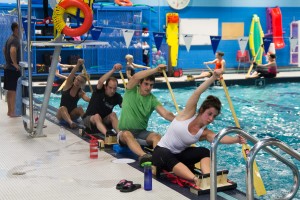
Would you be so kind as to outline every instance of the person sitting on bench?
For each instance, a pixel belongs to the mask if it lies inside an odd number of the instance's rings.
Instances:
[[[85,78],[87,77],[82,74],[81,74],[77,76],[75,74],[78,70],[81,65],[85,63],[83,59],[78,59],[77,64],[72,70],[69,76],[67,77],[66,82],[62,90],[62,94],[61,99],[60,106],[57,112],[56,116],[58,120],[67,122],[69,125],[71,129],[76,128],[79,126],[72,120],[75,120],[84,115],[84,111],[82,107],[76,105],[81,97],[84,101],[88,102],[91,100],[90,99],[82,89],[85,85],[87,79]]]
[[[152,164],[157,167],[158,172],[163,169],[174,172],[174,174],[187,180],[194,181],[197,186],[198,179],[190,169],[194,169],[194,165],[200,161],[201,167],[202,174],[210,173],[210,153],[209,149],[202,147],[191,147],[192,144],[202,140],[206,140],[212,142],[216,134],[207,128],[207,126],[214,121],[215,117],[220,114],[221,106],[221,102],[217,97],[210,95],[203,102],[197,114],[196,113],[197,104],[201,94],[222,74],[222,70],[218,69],[213,72],[212,76],[198,87],[187,101],[185,109],[179,113],[171,123],[165,135],[161,139],[154,150],[152,157]],[[224,136],[220,142],[226,144],[241,143],[246,143],[245,139],[239,136],[234,137]]]
[[[117,71],[122,69],[122,65],[118,63],[113,66],[113,67],[110,71],[105,74],[99,79],[97,84],[96,89],[93,93],[87,109],[85,115],[84,113],[83,119],[84,125],[88,128],[93,132],[98,131],[105,135],[115,135],[119,132],[118,125],[118,119],[116,113],[112,111],[114,106],[118,105],[122,108],[122,96],[116,92],[118,83],[116,78],[112,77],[113,73]],[[116,133],[108,129],[108,127],[112,127]]]

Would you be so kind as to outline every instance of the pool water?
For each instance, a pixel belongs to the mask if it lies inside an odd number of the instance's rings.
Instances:
[[[282,83],[278,84],[271,84],[264,87],[246,86],[232,86],[228,88],[241,128],[259,139],[270,137],[276,138],[284,142],[289,146],[299,152],[300,150],[300,125],[299,121],[300,113],[300,83]],[[293,183],[293,176],[291,170],[285,165],[262,151],[256,156],[256,160],[268,194],[259,199],[273,199],[278,198],[290,191]],[[229,178],[238,183],[238,188],[242,191],[246,191],[246,169],[244,160],[241,151],[241,145],[234,144],[232,145],[219,145],[218,152],[218,170],[225,169],[229,169]],[[207,95],[214,95],[219,97],[222,103],[222,109],[221,113],[209,127],[209,128],[217,133],[224,128],[230,126],[235,126],[223,88],[218,86],[214,86],[207,90],[200,99],[199,106]],[[164,135],[170,123],[165,120],[154,111],[149,121],[149,129]],[[175,113],[177,113],[168,90],[164,89],[153,89],[153,93],[161,102],[165,108]],[[196,87],[188,87],[186,88],[173,89],[174,94],[178,105],[182,111],[188,98],[192,93]],[[49,105],[59,108],[60,95],[52,94]],[[290,156],[279,149],[274,148],[287,159],[291,160]],[[85,110],[87,107],[87,103],[81,100],[79,103]],[[204,146],[210,148],[209,142],[202,142],[197,145]],[[120,109],[117,105],[114,110],[120,116]],[[294,159],[292,161],[300,168],[300,162]],[[300,200],[300,191],[294,199]],[[124,90],[120,88],[118,92],[124,95]],[[42,95],[35,95],[38,99],[42,100]]]

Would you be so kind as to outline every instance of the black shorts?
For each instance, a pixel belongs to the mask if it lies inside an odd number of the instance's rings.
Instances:
[[[92,116],[93,115],[88,115],[89,116],[85,116],[83,119],[83,123],[86,128],[91,132],[89,132],[90,134],[95,133],[99,133],[100,131],[98,130],[96,125],[91,123],[90,119]],[[103,120],[103,123],[108,130],[113,128],[111,123],[107,124],[109,123],[105,123]],[[105,134],[104,132],[103,134]]]
[[[157,146],[155,147],[152,157],[152,161],[153,165],[157,167],[157,169],[161,170],[164,169],[168,171],[172,171],[175,165],[181,162],[190,168],[192,167],[202,159],[206,157],[210,157],[210,153],[209,149],[202,147],[189,147],[185,149],[185,150],[178,154],[173,154],[169,149]]]
[[[22,75],[21,74],[20,71],[17,71],[5,69],[4,72],[4,88],[5,90],[16,91],[18,78]]]

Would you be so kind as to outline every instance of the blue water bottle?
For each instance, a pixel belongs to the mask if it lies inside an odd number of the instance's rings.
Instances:
[[[150,162],[145,162],[144,164],[143,162],[144,170],[144,190],[148,191],[152,190],[152,167],[151,169],[152,163]]]

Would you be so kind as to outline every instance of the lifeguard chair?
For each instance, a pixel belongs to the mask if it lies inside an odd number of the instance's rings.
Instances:
[[[238,63],[238,71],[239,71],[241,66],[245,67],[244,68],[244,73],[245,71],[246,65],[247,67],[250,62],[250,57],[249,52],[250,51],[246,50],[242,53],[242,51],[240,50],[238,50],[236,56],[236,60]]]

